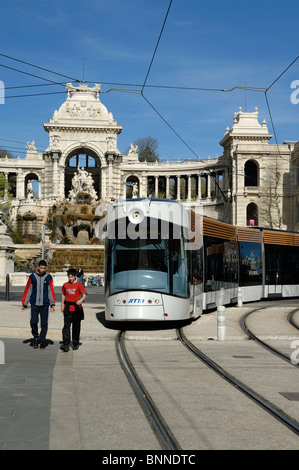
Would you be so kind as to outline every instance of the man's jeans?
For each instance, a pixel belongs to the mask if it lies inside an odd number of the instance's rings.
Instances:
[[[32,334],[36,339],[39,336],[40,342],[46,341],[46,337],[48,329],[48,321],[49,309],[49,305],[45,305],[39,306],[35,305],[31,305],[31,316],[30,323]],[[40,314],[41,326],[41,330],[40,335],[38,335],[38,326],[39,316]]]

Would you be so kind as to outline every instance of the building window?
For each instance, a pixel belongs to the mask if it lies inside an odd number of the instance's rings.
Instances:
[[[247,226],[258,226],[258,206],[254,203],[249,203],[246,210],[246,220]]]
[[[258,167],[257,163],[256,162],[252,160],[248,160],[245,164],[244,169],[244,185],[247,186],[259,186]]]

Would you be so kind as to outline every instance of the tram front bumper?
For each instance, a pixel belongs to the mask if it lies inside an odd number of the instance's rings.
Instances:
[[[140,306],[118,305],[113,307],[113,312],[109,311],[106,306],[106,320],[123,321],[160,321],[165,319],[164,310],[163,306]]]
[[[106,299],[105,316],[106,320],[115,321],[160,321],[167,318],[167,312],[165,315],[165,312],[161,293],[131,291],[114,295]]]

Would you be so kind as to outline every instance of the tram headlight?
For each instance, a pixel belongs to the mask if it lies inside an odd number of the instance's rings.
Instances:
[[[136,224],[138,224],[142,222],[144,218],[144,214],[142,209],[140,208],[133,208],[128,215],[128,217],[131,223]]]

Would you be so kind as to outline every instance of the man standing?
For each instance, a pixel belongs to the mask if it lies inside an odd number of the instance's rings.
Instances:
[[[62,331],[63,343],[60,348],[63,352],[68,352],[71,344],[71,337],[70,328],[72,323],[72,346],[74,350],[78,349],[80,344],[79,340],[80,338],[81,322],[84,318],[84,312],[82,306],[83,301],[86,299],[87,294],[85,289],[81,283],[77,281],[77,273],[76,269],[72,268],[67,271],[68,281],[62,287],[61,311],[64,315],[64,326]]]
[[[52,313],[55,311],[55,294],[54,290],[53,279],[51,275],[46,273],[47,265],[46,261],[42,260],[38,263],[38,267],[35,273],[31,274],[27,282],[22,299],[22,310],[26,310],[28,302],[30,301],[31,307],[31,313],[30,324],[33,337],[32,345],[34,349],[38,349],[38,344],[40,344],[40,349],[44,349],[47,345],[46,337],[48,329],[48,324],[49,306]],[[38,333],[38,324],[39,316],[40,315],[41,327],[40,336]]]

